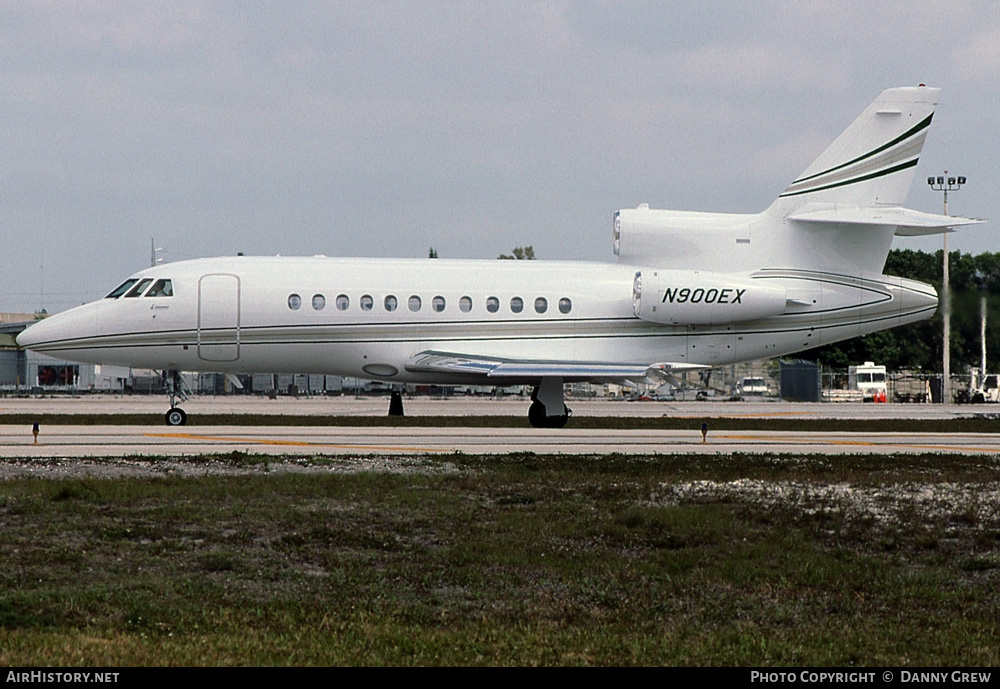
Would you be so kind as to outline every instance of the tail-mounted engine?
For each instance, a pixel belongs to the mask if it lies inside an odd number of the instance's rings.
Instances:
[[[668,270],[646,270],[635,273],[633,285],[633,309],[636,316],[644,320],[671,325],[716,325],[760,319],[782,315],[786,309],[786,287],[748,276],[700,271]]]

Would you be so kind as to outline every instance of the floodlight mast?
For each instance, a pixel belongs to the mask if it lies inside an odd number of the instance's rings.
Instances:
[[[942,403],[949,403],[951,396],[950,371],[950,315],[951,311],[949,277],[949,263],[948,232],[944,232],[943,237],[942,314],[943,328],[942,383],[941,398]],[[957,190],[966,183],[966,176],[948,176],[947,169],[942,176],[928,177],[927,182],[932,190],[943,192],[943,215],[948,216],[948,192]]]

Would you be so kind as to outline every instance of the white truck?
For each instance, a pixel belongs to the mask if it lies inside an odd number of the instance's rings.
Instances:
[[[886,367],[882,365],[876,365],[872,362],[866,362],[862,365],[850,366],[848,372],[848,386],[850,390],[860,391],[863,401],[882,402],[887,402],[887,384]]]
[[[761,377],[744,377],[737,386],[736,393],[740,397],[753,396],[762,396],[767,395],[768,391],[767,381]]]

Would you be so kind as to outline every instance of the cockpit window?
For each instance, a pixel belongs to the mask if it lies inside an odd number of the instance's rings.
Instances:
[[[156,281],[152,288],[146,293],[145,297],[169,297],[173,296],[172,285],[172,281],[169,279],[161,279]]]
[[[130,278],[124,282],[107,295],[106,298],[113,299],[118,298],[137,282],[138,278]]]
[[[132,298],[140,296],[146,289],[153,280],[152,278],[143,278],[130,290],[125,294],[125,298]]]

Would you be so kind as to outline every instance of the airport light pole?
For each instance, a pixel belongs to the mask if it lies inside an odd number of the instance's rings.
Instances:
[[[979,284],[980,298],[980,328],[981,350],[981,364],[980,368],[981,380],[985,380],[987,363],[986,360],[986,339],[987,303],[987,294],[985,280]]]
[[[977,269],[973,277],[980,297],[980,334],[981,356],[977,379],[979,383],[969,387],[983,387],[986,374],[986,332],[987,310],[987,285],[986,276],[982,271]]]
[[[942,403],[947,403],[950,399],[950,310],[949,262],[948,234],[947,230],[943,236],[942,308],[943,332]],[[946,169],[944,176],[926,178],[931,190],[943,192],[943,203],[944,215],[948,217],[948,193],[959,189],[967,181],[965,176],[949,177]]]

